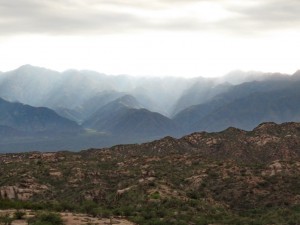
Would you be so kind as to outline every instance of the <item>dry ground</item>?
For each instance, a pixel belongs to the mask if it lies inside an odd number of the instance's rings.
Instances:
[[[90,223],[88,224],[97,225],[108,225],[112,224],[127,225],[134,225],[134,223],[132,223],[124,219],[118,218],[106,219],[108,218],[97,218],[91,217],[85,214],[67,213],[60,213],[62,218],[64,221],[66,225],[84,225]],[[11,225],[28,225],[26,218],[32,217],[35,213],[29,210],[26,210],[26,215],[25,215],[23,220],[14,220]],[[0,216],[8,214],[12,217],[15,210],[0,210]]]

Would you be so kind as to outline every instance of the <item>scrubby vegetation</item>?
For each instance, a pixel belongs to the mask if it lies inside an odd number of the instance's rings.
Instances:
[[[64,224],[62,219],[61,218],[59,214],[53,213],[47,212],[49,213],[42,212],[44,213],[37,214],[36,216],[29,219],[28,222],[29,225],[62,225]]]
[[[18,210],[14,213],[14,218],[18,220],[23,219],[23,218],[26,213],[22,211]]]
[[[7,214],[3,215],[1,215],[0,218],[0,224],[3,225],[11,225],[11,224],[13,220],[13,218],[12,218]]]
[[[209,134],[203,133],[190,135],[179,140],[167,138],[154,142],[141,145],[130,145],[118,146],[108,149],[83,151],[79,153],[64,152],[52,153],[25,153],[1,155],[0,180],[0,209],[20,209],[47,210],[57,212],[81,212],[97,217],[123,216],[140,225],[153,225],[157,224],[182,225],[228,224],[233,225],[266,225],[270,224],[281,225],[300,225],[300,163],[299,159],[300,139],[298,124],[291,124],[280,127],[275,127],[271,124],[262,126],[252,133],[231,129],[223,133]],[[41,215],[33,220],[31,224],[51,223]]]

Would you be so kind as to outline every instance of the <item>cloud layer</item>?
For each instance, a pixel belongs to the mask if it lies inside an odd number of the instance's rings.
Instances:
[[[239,33],[265,32],[270,30],[295,29],[300,26],[300,1],[296,0],[266,0],[262,1],[256,0],[229,0],[225,1],[219,0],[138,0],[62,0],[58,1],[54,0],[0,0],[0,35],[12,35],[24,33],[37,34],[65,35],[80,34],[98,34],[136,32],[143,32],[161,30],[174,31],[172,30],[201,31],[215,31]]]

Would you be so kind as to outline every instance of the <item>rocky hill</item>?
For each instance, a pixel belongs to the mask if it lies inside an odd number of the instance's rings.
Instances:
[[[96,216],[121,215],[138,224],[276,224],[300,224],[300,123],[285,123],[280,125],[273,123],[263,123],[253,130],[249,132],[233,128],[217,133],[194,133],[178,139],[167,137],[160,140],[139,145],[121,145],[110,148],[85,150],[77,153],[67,152],[45,153],[36,152],[0,155],[0,208],[13,207],[37,209],[44,208],[60,211],[68,210],[85,212]]]

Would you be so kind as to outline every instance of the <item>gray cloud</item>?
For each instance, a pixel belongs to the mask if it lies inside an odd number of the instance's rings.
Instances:
[[[288,28],[294,28],[300,26],[300,1],[296,0],[265,0],[264,2],[256,0],[244,0],[245,3],[236,4],[232,1],[216,0],[156,0],[153,1],[145,0],[136,1],[132,0],[62,0],[58,1],[52,0],[0,0],[0,35],[11,35],[23,33],[40,33],[59,34],[111,33],[130,32],[165,29],[166,30],[217,30],[238,33],[264,32],[270,30],[278,30]],[[218,4],[229,12],[234,13],[235,17],[213,22],[202,21],[196,13],[188,15],[183,15],[159,18],[155,17],[155,12],[164,12],[165,9],[179,8],[183,5],[194,4],[199,4],[199,2],[208,2]],[[250,6],[246,3],[256,2],[257,4]],[[144,16],[143,12],[148,12]]]
[[[0,0],[0,33],[4,34],[25,33],[44,33],[63,34],[87,32],[111,32],[126,29],[131,26],[140,26],[140,19],[131,14],[109,10],[96,10],[91,7],[87,7],[83,4],[72,4],[65,0],[57,2],[49,0],[40,1],[30,0],[14,0],[8,3],[6,0]]]
[[[262,32],[273,30],[292,29],[296,29],[300,28],[300,1],[296,0],[267,0],[263,2],[260,0],[259,4],[255,4],[252,6],[242,7],[244,6],[226,5],[226,9],[237,14],[238,16],[237,18],[229,19],[224,20],[217,24],[216,26],[235,32],[235,31],[247,33]]]

